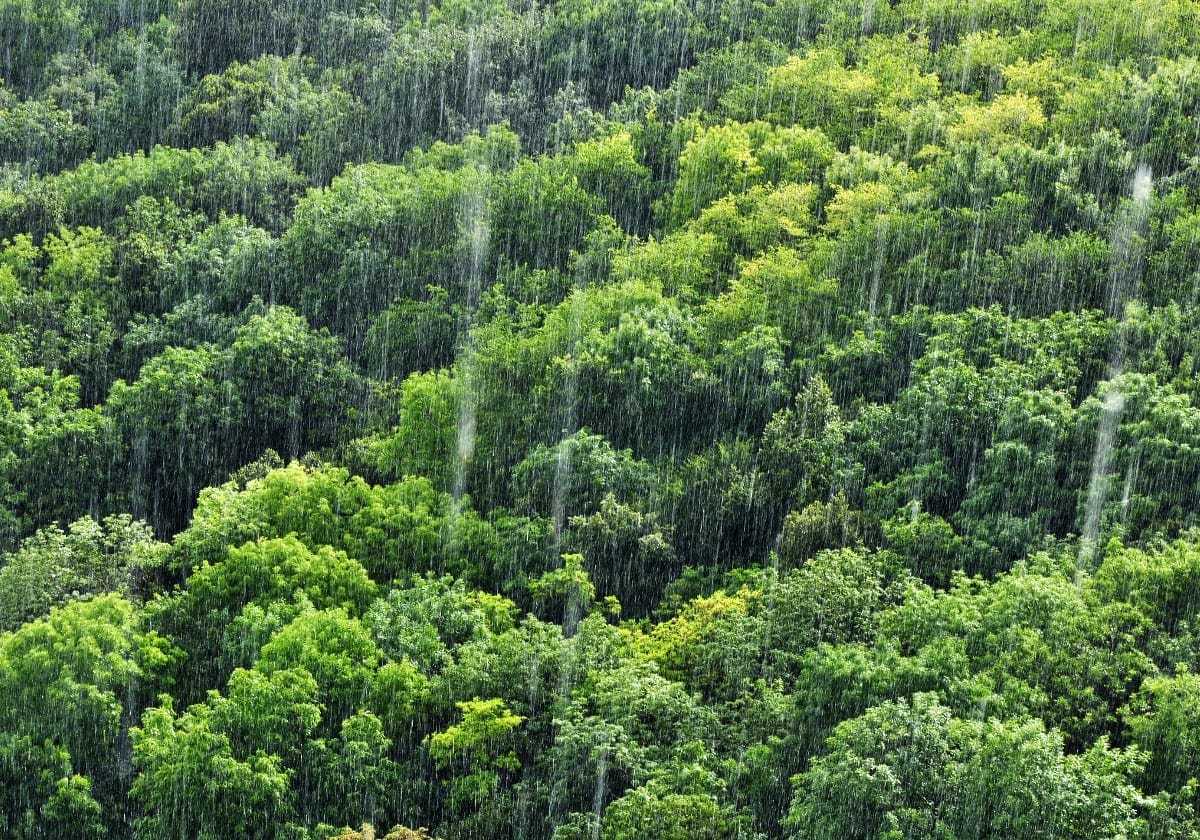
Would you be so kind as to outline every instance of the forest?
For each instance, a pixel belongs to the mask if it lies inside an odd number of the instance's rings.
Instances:
[[[0,0],[0,837],[132,840],[741,840],[1200,839],[1200,0],[15,0]]]

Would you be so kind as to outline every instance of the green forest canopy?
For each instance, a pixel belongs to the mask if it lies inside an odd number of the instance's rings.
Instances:
[[[1200,346],[1200,5],[1194,0],[733,0],[429,0],[0,0],[0,803],[0,834],[19,840],[80,834],[112,838],[505,838],[536,840],[732,838],[1198,838],[1200,830]]]

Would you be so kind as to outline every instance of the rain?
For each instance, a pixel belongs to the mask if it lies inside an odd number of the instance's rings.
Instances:
[[[850,838],[1200,838],[1200,296],[1200,0],[890,0],[0,0],[0,838],[348,840],[846,840]]]

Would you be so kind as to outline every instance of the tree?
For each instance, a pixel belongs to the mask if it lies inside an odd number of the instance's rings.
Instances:
[[[462,380],[443,370],[426,372],[413,372],[405,378],[400,390],[400,424],[385,436],[380,436],[369,442],[366,456],[372,468],[385,478],[399,480],[406,476],[423,476],[440,490],[451,490],[459,456],[458,426],[462,409],[463,391]]]
[[[111,418],[130,464],[129,475],[114,489],[121,500],[137,517],[146,519],[161,533],[171,533],[181,527],[200,489],[213,482],[231,466],[216,445],[233,431],[238,409],[236,392],[222,384],[222,358],[214,347],[193,349],[170,348],[144,366],[132,386],[119,379],[114,384],[103,411]]]
[[[5,795],[15,810],[4,812],[14,831],[40,837],[40,831],[76,818],[115,834],[123,832],[123,803],[132,779],[121,767],[121,756],[127,757],[126,728],[159,689],[167,686],[166,672],[180,653],[168,640],[147,628],[131,603],[117,595],[100,595],[90,600],[73,601],[11,633],[0,634],[0,741],[5,755],[0,767],[29,767],[13,777]]]
[[[1174,675],[1165,675],[1147,679],[1129,704],[1127,723],[1135,743],[1147,752],[1149,757],[1144,769],[1143,786],[1150,790],[1179,791],[1187,785],[1188,780],[1196,778],[1198,770],[1194,756],[1198,722],[1194,711],[1197,695],[1200,690],[1200,679],[1185,666],[1180,666]]]
[[[0,780],[4,781],[3,792],[0,796],[0,825],[10,837],[28,840],[50,833],[65,833],[82,830],[104,838],[107,834],[104,807],[91,796],[91,782],[87,777],[72,773],[70,757],[66,750],[47,741],[40,748],[29,735],[19,737],[4,732],[0,737]]]
[[[101,522],[88,518],[72,522],[66,531],[52,524],[24,541],[16,553],[8,555],[0,565],[0,630],[11,630],[32,619],[44,616],[51,608],[69,600],[109,592],[119,592],[128,596],[143,587],[143,575],[151,574],[163,563],[166,546],[157,542],[149,528],[125,515],[109,516]]]
[[[610,493],[600,501],[599,510],[588,516],[572,516],[563,538],[563,547],[580,552],[585,559],[589,575],[604,596],[615,598],[626,615],[637,617],[647,614],[660,599],[663,589],[677,574],[679,567],[670,529],[661,525],[654,513],[643,513],[632,507],[621,503]]]
[[[373,603],[365,619],[382,649],[391,660],[413,663],[423,674],[435,674],[454,661],[452,651],[469,642],[484,643],[494,635],[512,630],[515,626],[515,605],[500,596],[469,590],[461,578],[412,575],[405,585],[391,589],[386,597]]]
[[[187,666],[189,674],[185,684],[198,689],[220,683],[235,666],[251,666],[272,634],[307,609],[345,608],[360,616],[376,596],[377,588],[360,564],[326,545],[312,552],[292,534],[283,538],[264,538],[228,549],[221,562],[200,564],[188,577],[186,590],[154,604],[153,610],[168,629],[191,654]]]
[[[413,373],[448,368],[454,360],[462,319],[461,304],[449,303],[449,295],[445,288],[429,285],[423,298],[405,298],[397,301],[373,319],[365,338],[365,364],[375,379],[382,381],[402,379]]]
[[[285,820],[292,814],[288,804],[289,778],[278,757],[259,751],[244,759],[235,758],[228,737],[214,729],[213,713],[206,705],[196,705],[178,716],[172,709],[169,697],[163,696],[161,706],[147,710],[140,726],[131,730],[134,762],[139,771],[129,795],[142,806],[143,814],[136,822],[135,837],[187,836],[203,840],[214,840],[232,831],[244,836],[267,837],[281,836]]]
[[[366,410],[369,390],[345,358],[341,343],[326,333],[310,330],[305,320],[283,306],[252,317],[237,332],[227,355],[226,388],[234,392],[240,408],[235,418],[237,448],[232,455],[230,466],[248,462],[269,447],[291,460],[304,453],[332,446],[354,426],[354,416]]]
[[[685,840],[689,838],[724,838],[741,834],[747,828],[732,806],[724,802],[724,791],[720,779],[699,762],[688,764],[685,759],[657,772],[645,783],[630,790],[609,805],[602,816],[600,836],[608,840],[638,840],[643,837],[658,840]],[[698,745],[697,754],[703,759],[703,747]]]
[[[794,779],[797,791],[788,820],[795,837],[954,836],[975,832],[1016,837],[1072,837],[1085,827],[1105,837],[1119,837],[1144,828],[1136,809],[1139,797],[1128,779],[1139,763],[1138,753],[1114,751],[1101,740],[1081,760],[1063,755],[1061,738],[1035,722],[989,720],[985,722],[958,719],[931,694],[917,694],[909,701],[903,699],[876,706],[860,718],[839,725],[829,743],[829,752],[813,761],[811,768]]]
[[[590,513],[598,509],[603,499],[610,495],[623,499],[643,497],[649,493],[650,469],[646,463],[634,459],[629,449],[618,451],[602,436],[582,430],[562,439],[555,447],[538,446],[514,469],[512,483],[520,507],[530,512],[554,518],[562,524],[570,517]]]
[[[743,193],[763,175],[763,169],[755,158],[750,137],[744,126],[729,123],[698,132],[681,153],[679,179],[672,201],[671,218],[676,226],[698,216],[702,210],[727,193]]]
[[[380,652],[366,626],[343,609],[303,612],[273,635],[261,651],[255,664],[256,669],[269,675],[285,669],[298,668],[312,674],[318,689],[317,697],[324,709],[327,720],[337,722],[351,716],[367,693],[380,664]]]
[[[504,778],[511,778],[521,767],[511,747],[513,730],[524,721],[525,717],[512,714],[499,697],[486,700],[475,699],[456,703],[462,715],[462,721],[428,737],[426,742],[430,755],[439,766],[451,772],[448,784],[450,803],[455,809],[479,808],[499,791]]]

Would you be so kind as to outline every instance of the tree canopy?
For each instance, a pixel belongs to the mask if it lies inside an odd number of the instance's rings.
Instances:
[[[613,840],[660,838],[1197,838],[1200,801],[1200,4],[1197,0],[854,0],[423,0],[0,0],[0,835],[7,837]]]

